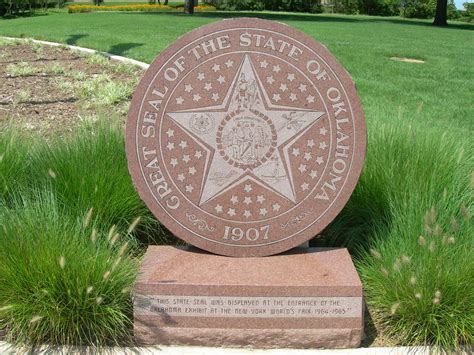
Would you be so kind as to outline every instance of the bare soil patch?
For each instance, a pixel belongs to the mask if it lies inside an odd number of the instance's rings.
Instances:
[[[426,62],[423,60],[413,58],[403,57],[394,57],[396,56],[388,58],[391,60],[403,62],[415,63],[419,64],[423,64]]]
[[[143,69],[132,65],[110,60],[102,56],[86,54],[70,50],[66,47],[53,47],[24,42],[18,43],[0,43],[0,131],[8,124],[13,124],[21,130],[38,133],[43,136],[66,135],[71,132],[84,120],[95,121],[100,115],[113,116],[120,120],[125,121],[132,93],[143,73]]]

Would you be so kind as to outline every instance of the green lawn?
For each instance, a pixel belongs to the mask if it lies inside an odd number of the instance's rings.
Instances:
[[[103,13],[71,14],[58,12],[41,15],[0,21],[0,35],[31,37],[62,42],[101,50],[130,57],[150,63],[156,55],[181,35],[198,26],[230,16],[254,16],[281,21],[308,34],[328,47],[355,79],[369,122],[377,118],[389,120],[402,114],[407,123],[414,121],[421,124],[446,126],[453,130],[473,130],[474,107],[473,102],[474,88],[469,78],[474,78],[474,25],[454,23],[447,28],[437,28],[430,26],[428,21],[361,16],[291,14],[269,13],[197,13],[191,17],[173,13]],[[425,64],[404,63],[387,60],[391,56],[412,57],[425,60]]]
[[[59,12],[0,21],[0,35],[31,37],[68,43],[123,55],[149,62],[163,49],[184,33],[198,26],[230,16],[256,16],[281,21],[308,34],[328,47],[354,78],[366,113],[369,140],[365,167],[358,185],[346,207],[316,242],[326,246],[346,246],[350,248],[363,283],[365,299],[369,307],[370,317],[366,317],[368,339],[374,338],[372,320],[387,344],[413,345],[428,344],[450,348],[474,343],[474,295],[471,291],[474,279],[473,236],[474,146],[472,138],[474,127],[474,25],[455,23],[446,28],[433,28],[428,21],[359,16],[258,13],[236,14],[216,12],[187,16],[177,13],[106,13],[70,14]],[[92,134],[87,130],[68,141],[58,141],[52,145],[7,133],[0,135],[0,218],[8,222],[0,241],[0,324],[19,331],[17,341],[74,341],[95,342],[82,334],[96,334],[97,327],[105,330],[97,335],[103,339],[120,339],[130,326],[123,316],[130,313],[128,298],[115,299],[114,295],[131,283],[130,268],[135,268],[134,259],[124,265],[117,277],[91,299],[89,281],[75,266],[78,260],[71,249],[63,256],[62,238],[51,238],[55,263],[39,263],[38,279],[51,268],[56,281],[62,285],[47,302],[38,303],[30,291],[36,283],[35,278],[19,283],[15,271],[23,259],[32,261],[40,257],[34,248],[20,249],[13,241],[17,240],[28,245],[40,234],[61,235],[63,230],[89,235],[89,226],[81,227],[81,220],[89,207],[93,207],[92,222],[107,246],[116,228],[124,237],[126,228],[139,214],[143,218],[138,230],[147,231],[156,229],[156,224],[133,190],[126,168],[121,127]],[[77,280],[81,291],[81,303],[76,307],[64,307],[57,321],[54,311],[63,298],[71,299],[61,280]],[[104,252],[104,260],[87,260],[86,269],[95,265],[98,271],[93,285],[109,276],[108,254]],[[392,56],[422,59],[424,64],[391,61]],[[78,243],[78,249],[88,253],[90,246]],[[95,312],[98,306],[112,311],[108,314]],[[38,285],[34,296],[46,294]],[[123,257],[113,244],[114,257]],[[71,187],[70,181],[82,182]]]

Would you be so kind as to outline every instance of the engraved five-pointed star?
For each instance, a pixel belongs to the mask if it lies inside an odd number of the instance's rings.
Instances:
[[[249,55],[245,55],[235,75],[229,88],[221,101],[212,106],[167,113],[169,117],[186,131],[195,142],[207,152],[203,179],[200,192],[200,206],[243,182],[253,182],[295,203],[296,197],[288,150],[324,113],[324,112],[278,105],[272,103],[257,73]],[[254,168],[243,166],[233,166],[226,162],[218,150],[217,135],[218,127],[228,114],[232,112],[237,112],[236,117],[257,117],[249,110],[261,112],[271,119],[276,130],[276,148],[270,158]],[[247,83],[252,83],[256,89],[253,94],[253,100],[244,102],[239,101],[239,84],[243,77]],[[202,115],[210,119],[205,129],[194,129],[193,124],[196,119],[196,115]],[[260,212],[265,215],[267,210]]]

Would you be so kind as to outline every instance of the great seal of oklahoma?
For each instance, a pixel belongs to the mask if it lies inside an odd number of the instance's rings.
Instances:
[[[155,59],[140,82],[132,100],[126,130],[126,149],[130,173],[136,190],[154,215],[176,236],[197,247],[214,253],[232,256],[262,256],[282,252],[299,245],[320,233],[337,215],[345,205],[357,183],[363,164],[366,148],[366,129],[363,111],[352,79],[325,47],[306,35],[280,23],[258,19],[238,18],[214,23],[197,28],[180,38]]]

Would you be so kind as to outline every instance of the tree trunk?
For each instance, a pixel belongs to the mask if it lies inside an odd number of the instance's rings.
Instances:
[[[187,14],[193,14],[194,12],[194,0],[185,0],[184,9],[184,13]]]
[[[447,26],[447,0],[437,0],[437,3],[435,17],[433,24],[433,25],[438,26]]]

